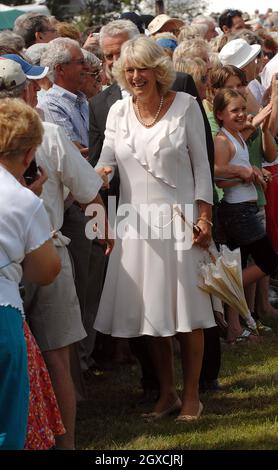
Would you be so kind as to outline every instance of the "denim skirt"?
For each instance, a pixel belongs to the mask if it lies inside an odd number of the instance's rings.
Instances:
[[[224,201],[221,201],[218,206],[217,212],[218,222],[225,239],[226,244],[233,249],[244,245],[248,245],[264,237],[266,233],[264,225],[259,216],[259,209],[256,202],[228,203]]]

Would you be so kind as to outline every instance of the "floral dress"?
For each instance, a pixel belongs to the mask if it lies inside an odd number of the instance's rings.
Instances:
[[[27,323],[24,321],[24,333],[27,345],[29,381],[30,383],[29,408],[27,431],[25,445],[25,450],[45,450],[49,449],[55,445],[55,435],[61,435],[66,432],[62,422],[60,413],[49,375],[42,355]]]

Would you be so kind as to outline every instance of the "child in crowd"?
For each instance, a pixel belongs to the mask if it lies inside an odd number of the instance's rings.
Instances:
[[[237,90],[224,89],[215,96],[214,103],[214,116],[221,129],[215,138],[215,175],[225,177],[225,168],[227,172],[227,177],[231,177],[231,168],[235,171],[236,180],[219,182],[224,191],[224,197],[220,204],[218,213],[221,226],[225,234],[227,244],[231,250],[240,247],[242,256],[243,278],[244,287],[266,275],[274,273],[276,267],[275,254],[265,232],[264,226],[258,216],[257,195],[255,184],[265,185],[263,175],[259,169],[251,166],[247,145],[243,139],[241,132],[246,128],[247,112],[246,98]],[[232,342],[242,334],[242,328],[239,321],[239,317],[229,311],[228,316],[229,331],[228,340]],[[251,254],[255,264],[247,267],[247,259]]]

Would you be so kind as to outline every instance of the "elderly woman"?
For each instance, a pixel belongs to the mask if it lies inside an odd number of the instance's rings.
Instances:
[[[199,400],[198,385],[203,353],[203,329],[215,326],[210,297],[197,287],[198,265],[205,255],[203,248],[207,246],[211,237],[211,215],[212,191],[206,146],[204,126],[200,110],[194,98],[186,93],[169,91],[175,76],[169,57],[164,56],[162,48],[149,38],[139,37],[126,42],[122,48],[120,59],[114,67],[113,72],[120,86],[130,92],[131,96],[117,102],[111,108],[108,116],[105,141],[99,163],[101,167],[118,166],[121,182],[118,215],[130,214],[116,226],[118,237],[114,254],[111,258],[97,318],[95,324],[96,329],[111,336],[131,338],[147,334],[160,385],[160,397],[153,410],[147,417],[157,419],[180,409],[179,421],[190,421],[199,418],[203,407]],[[172,337],[177,334],[180,340],[184,382],[182,403],[178,397],[175,389],[172,345]],[[192,220],[198,225],[192,236]],[[185,215],[186,205],[193,213]]]
[[[60,263],[58,255],[51,239],[49,220],[44,208],[43,202],[30,191],[20,184],[20,180],[33,159],[36,147],[41,143],[43,130],[37,113],[20,100],[7,98],[0,100],[0,185],[1,189],[0,202],[0,329],[1,333],[0,350],[0,450],[22,449],[24,444],[27,424],[29,390],[26,346],[23,333],[23,321],[24,315],[22,302],[19,291],[19,283],[23,274],[30,281],[44,286],[52,282],[60,270]],[[8,60],[1,60],[1,67],[13,67],[13,62]]]

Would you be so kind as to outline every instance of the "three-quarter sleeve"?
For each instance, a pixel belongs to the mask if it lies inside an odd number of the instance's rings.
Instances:
[[[187,145],[193,173],[195,185],[195,200],[201,200],[213,205],[213,192],[210,169],[207,150],[205,132],[205,128],[201,111],[195,99],[191,97],[191,102],[187,111],[186,122],[186,129]]]

